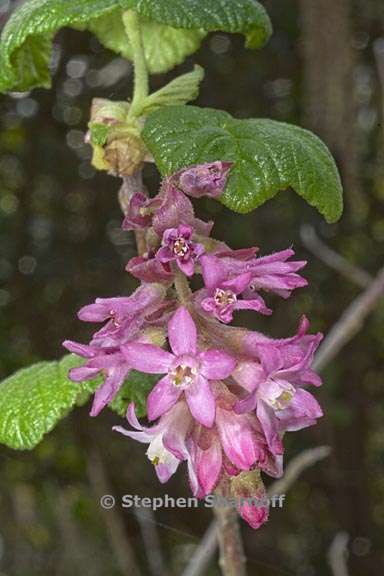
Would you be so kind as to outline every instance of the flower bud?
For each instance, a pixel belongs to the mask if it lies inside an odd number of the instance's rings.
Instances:
[[[229,496],[235,498],[238,503],[237,507],[240,515],[252,528],[257,529],[268,520],[269,510],[269,505],[265,488],[261,478],[259,469],[242,472],[236,476],[230,478],[229,491]]]
[[[233,162],[215,162],[192,166],[182,171],[175,175],[178,186],[183,192],[193,197],[198,198],[205,196],[216,198],[222,195],[224,191],[227,182],[228,174],[233,165]]]

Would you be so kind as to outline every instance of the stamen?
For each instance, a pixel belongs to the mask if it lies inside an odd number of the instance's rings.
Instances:
[[[180,237],[175,240],[175,241],[173,245],[173,250],[174,254],[178,257],[182,257],[186,255],[189,251],[189,247],[187,242],[184,238]]]
[[[171,374],[173,381],[176,386],[185,385],[190,385],[193,381],[197,373],[196,369],[189,366],[183,365],[179,365]]]
[[[226,290],[218,288],[215,292],[214,299],[217,305],[221,307],[229,305],[236,303],[237,299],[236,294],[230,290]]]

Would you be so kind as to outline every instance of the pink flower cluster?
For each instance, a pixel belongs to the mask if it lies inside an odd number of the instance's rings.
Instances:
[[[151,426],[144,426],[137,420],[134,403],[128,407],[127,418],[132,430],[116,427],[119,432],[148,445],[147,453],[161,482],[166,482],[182,462],[187,463],[190,484],[193,494],[202,498],[217,489],[231,497],[257,497],[265,500],[261,506],[241,506],[238,511],[252,527],[257,528],[269,517],[260,471],[274,477],[282,476],[283,433],[313,425],[322,414],[319,404],[307,389],[321,384],[320,378],[310,369],[314,354],[322,338],[321,334],[309,335],[307,318],[302,318],[297,334],[289,338],[276,340],[260,333],[230,325],[238,310],[251,310],[264,315],[273,313],[262,296],[262,292],[272,292],[284,298],[289,297],[292,291],[308,283],[298,274],[306,262],[291,260],[295,253],[290,249],[259,258],[256,248],[234,250],[210,237],[213,224],[197,219],[188,195],[217,197],[223,192],[231,167],[230,163],[215,162],[188,168],[168,178],[155,198],[150,198],[140,192],[133,194],[123,225],[124,230],[141,230],[145,235],[147,252],[128,261],[127,270],[142,282],[140,286],[130,297],[99,299],[79,311],[79,319],[104,324],[87,346],[67,340],[63,346],[86,359],[83,365],[70,371],[70,379],[79,382],[102,374],[103,382],[96,392],[91,412],[94,417],[115,397],[131,369],[160,376],[147,399],[148,421],[157,421]],[[203,287],[192,292],[189,281],[196,274],[201,275]]]

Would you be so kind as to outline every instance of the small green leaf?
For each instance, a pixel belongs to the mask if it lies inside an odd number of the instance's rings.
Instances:
[[[192,164],[218,160],[234,162],[225,192],[220,199],[225,205],[236,212],[245,213],[251,211],[275,195],[278,191],[291,187],[312,206],[316,207],[328,222],[335,222],[341,216],[343,204],[341,183],[336,165],[326,146],[312,133],[296,126],[265,119],[236,120],[227,113],[211,109],[202,109],[191,106],[181,106],[158,110],[149,116],[142,135],[162,174],[169,175],[178,170]]]
[[[146,413],[146,401],[148,394],[161,377],[160,375],[146,374],[133,370],[129,374],[122,387],[117,395],[110,405],[110,408],[121,416],[125,417],[129,403],[131,402],[135,402],[136,408],[136,414],[143,417]]]
[[[207,31],[221,31],[244,34],[246,38],[246,45],[250,48],[257,48],[263,45],[270,36],[272,31],[271,23],[266,11],[262,5],[255,0],[120,0],[121,6],[125,9],[132,9],[136,11],[142,16],[159,24],[165,24],[175,28],[194,29],[199,29]]]
[[[108,138],[108,134],[111,128],[107,125],[98,123],[92,123],[92,121],[89,125],[91,142],[93,145],[102,146],[106,144]]]
[[[32,449],[42,440],[43,436],[52,430],[56,425],[77,403],[80,398],[84,401],[88,398],[100,382],[96,380],[80,384],[71,382],[67,376],[68,370],[79,364],[79,358],[73,355],[67,355],[60,361],[38,363],[30,367],[20,370],[0,384],[0,443],[14,449]]]
[[[156,110],[165,106],[176,105],[182,105],[197,98],[199,91],[199,85],[204,77],[204,72],[203,68],[199,66],[195,66],[193,71],[182,75],[176,78],[159,90],[149,95],[143,102],[141,112],[139,115],[146,115]]]
[[[182,63],[187,56],[195,52],[199,47],[202,39],[207,34],[203,31],[178,29],[142,18],[141,21],[144,49],[148,70],[152,74],[166,72],[178,64]],[[129,60],[133,60],[133,53],[124,28],[120,10],[116,10],[106,17],[101,17],[91,21],[88,27],[98,38],[103,45]]]

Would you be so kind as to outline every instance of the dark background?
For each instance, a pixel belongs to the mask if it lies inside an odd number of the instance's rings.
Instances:
[[[274,315],[266,321],[253,315],[254,326],[280,337],[294,333],[301,313],[310,315],[313,330],[328,331],[361,289],[308,253],[299,237],[302,224],[311,224],[326,242],[353,263],[375,276],[383,262],[384,220],[384,12],[382,0],[270,0],[265,2],[276,32],[263,51],[245,51],[241,37],[212,33],[195,56],[168,75],[152,77],[153,89],[198,62],[207,70],[198,105],[225,109],[238,117],[261,116],[301,124],[313,130],[327,142],[339,163],[345,187],[346,210],[340,223],[330,226],[291,191],[283,192],[251,215],[237,216],[216,203],[201,201],[196,205],[201,216],[216,218],[215,235],[238,247],[258,244],[263,254],[293,245],[299,257],[310,260],[305,272],[311,286],[294,294],[288,302],[274,300]],[[128,294],[135,284],[124,271],[125,261],[135,253],[132,237],[120,230],[121,215],[116,196],[118,181],[91,168],[89,147],[83,143],[92,97],[127,99],[133,86],[131,66],[103,48],[88,34],[65,30],[55,38],[55,60],[57,67],[52,90],[0,97],[0,377],[38,360],[59,358],[63,353],[61,342],[66,338],[86,341],[91,332],[75,318],[77,309],[98,296]],[[189,495],[184,468],[164,487],[158,483],[142,445],[113,434],[110,428],[121,420],[107,409],[96,419],[89,419],[87,406],[68,417],[31,454],[0,449],[0,576],[69,575],[105,576],[132,574],[127,557],[131,544],[143,574],[152,574],[136,517],[131,511],[103,512],[98,503],[100,494]],[[250,574],[313,576],[332,574],[326,557],[335,535],[342,531],[349,535],[349,575],[362,576],[384,574],[384,411],[383,396],[384,306],[379,304],[360,331],[324,372],[324,386],[317,394],[326,414],[319,426],[287,436],[287,462],[304,448],[329,444],[333,455],[305,473],[290,491],[284,509],[272,511],[270,522],[257,533],[242,525]],[[211,518],[210,510],[159,510],[155,516],[156,527],[169,574],[180,574]],[[159,180],[153,167],[144,174],[153,191]],[[1,22],[5,20],[11,2],[0,2]]]

